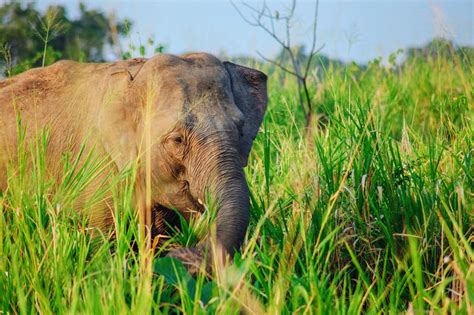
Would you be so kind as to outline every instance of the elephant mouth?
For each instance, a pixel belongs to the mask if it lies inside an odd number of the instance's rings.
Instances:
[[[156,203],[152,209],[152,236],[171,236],[172,231],[181,230],[181,223],[179,211],[171,209],[160,204]]]
[[[152,209],[152,235],[155,236],[162,235],[166,235],[170,236],[170,232],[175,232],[181,229],[181,223],[183,219],[188,221],[190,217],[196,214],[201,213],[206,209],[200,203],[196,201],[192,203],[192,209],[188,208],[183,209],[179,208],[175,209],[171,208],[159,203],[155,203]]]

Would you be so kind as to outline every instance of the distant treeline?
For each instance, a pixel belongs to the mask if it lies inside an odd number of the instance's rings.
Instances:
[[[441,38],[436,38],[421,47],[410,47],[406,49],[400,49],[390,55],[387,66],[396,66],[403,67],[404,64],[420,58],[430,58],[435,59],[441,57],[453,60],[467,66],[473,66],[474,58],[474,47],[470,46],[459,46],[449,40]],[[334,59],[324,54],[317,54],[312,60],[312,67],[321,69],[349,67],[354,65],[364,70],[368,65],[367,63],[363,64],[358,64],[354,62],[344,62],[338,59]],[[229,56],[221,53],[221,57],[232,60],[234,62],[250,66],[254,66],[258,64],[262,64],[262,60],[248,56]],[[305,65],[309,57],[307,53],[304,45],[294,47],[295,54],[298,64]],[[278,55],[273,59],[276,63],[284,65],[290,63],[288,53],[282,49]],[[382,58],[377,58],[368,63],[382,63]],[[270,72],[278,67],[275,65],[270,65]]]
[[[44,13],[37,10],[34,3],[27,3],[15,1],[10,1],[0,6],[0,68],[1,72],[12,75],[26,70],[30,68],[50,64],[61,59],[66,59],[80,61],[105,61],[107,55],[119,54],[116,48],[120,48],[119,41],[131,28],[131,23],[127,20],[116,20],[113,16],[107,15],[102,11],[88,9],[83,3],[79,3],[79,17],[71,19],[65,7],[60,5],[49,6]]]
[[[60,5],[49,6],[45,12],[41,12],[35,8],[34,3],[24,3],[16,1],[10,1],[0,6],[0,74],[13,75],[34,67],[48,65],[58,60],[63,59],[98,62],[112,59],[127,58],[146,54],[144,46],[135,47],[130,43],[124,51],[120,43],[131,30],[132,24],[128,19],[120,20],[99,10],[89,9],[83,4],[79,3],[79,17],[71,19],[65,7]],[[474,47],[461,47],[448,40],[438,38],[433,40],[422,47],[412,47],[405,50],[403,60],[399,65],[416,58],[435,58],[442,56],[452,59],[468,66],[472,66],[474,54]],[[317,76],[321,76],[321,69],[348,67],[357,67],[364,70],[367,64],[346,63],[340,60],[331,58],[323,54],[319,54],[312,59],[311,68],[320,70],[315,72]],[[220,58],[251,66],[264,63],[262,60],[248,56],[228,56],[221,53]],[[297,64],[305,65],[309,57],[304,45],[294,47]],[[278,64],[285,65],[290,61],[287,51],[282,50],[273,60]],[[389,64],[394,65],[402,50],[392,54],[389,59]],[[163,52],[166,48],[159,44],[154,50],[157,54]],[[270,74],[274,72],[277,66],[271,63],[267,68]],[[150,38],[146,45],[156,45]],[[371,62],[381,63],[380,57]],[[279,75],[284,76],[284,72]]]

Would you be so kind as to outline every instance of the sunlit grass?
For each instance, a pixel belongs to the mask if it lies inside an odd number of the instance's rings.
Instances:
[[[260,133],[255,142],[246,172],[251,194],[251,222],[244,247],[236,255],[234,264],[224,267],[212,275],[191,277],[180,264],[167,259],[156,259],[153,274],[140,268],[143,253],[132,249],[133,240],[138,239],[137,219],[132,200],[135,167],[117,175],[95,191],[95,199],[99,201],[106,192],[112,192],[115,211],[115,238],[110,242],[108,232],[91,234],[74,205],[75,199],[108,163],[82,150],[75,156],[64,154],[62,179],[55,183],[44,166],[49,132],[40,133],[35,143],[24,144],[20,133],[18,158],[9,168],[9,186],[0,195],[0,305],[6,313],[123,313],[169,312],[237,314],[242,310],[252,313],[322,313],[399,312],[472,313],[474,297],[473,208],[472,120],[473,110],[473,69],[460,66],[449,60],[441,58],[434,60],[413,60],[402,68],[389,70],[374,63],[367,68],[325,69],[313,91],[319,114],[327,118],[325,125],[307,136],[294,88],[290,80],[279,81],[278,75],[272,75],[269,84],[269,108]],[[171,245],[188,245],[196,242],[211,220],[207,217],[184,226],[183,231],[170,241]]]

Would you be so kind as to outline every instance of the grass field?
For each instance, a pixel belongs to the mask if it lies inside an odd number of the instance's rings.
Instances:
[[[48,138],[45,132],[36,143],[20,146],[18,159],[9,170],[9,186],[0,196],[0,309],[5,313],[126,313],[141,314],[166,312],[236,314],[243,310],[249,313],[291,314],[368,313],[420,313],[424,312],[474,314],[473,191],[473,65],[463,66],[451,58],[440,57],[436,59],[415,59],[391,70],[375,62],[363,69],[355,65],[342,69],[320,69],[322,78],[312,80],[314,99],[321,117],[325,116],[326,125],[306,135],[303,116],[298,107],[295,86],[291,78],[272,73],[269,80],[269,108],[260,133],[254,144],[246,173],[251,192],[251,221],[244,248],[236,255],[234,263],[212,275],[192,277],[180,265],[167,258],[157,258],[150,264],[143,263],[150,258],[141,251],[133,251],[129,246],[137,231],[131,199],[130,171],[119,175],[120,185],[107,187],[115,196],[117,238],[111,242],[106,235],[92,238],[81,218],[74,214],[74,200],[104,166],[104,161],[90,156],[84,165],[75,164],[76,156],[65,155],[62,180],[59,184],[49,178],[44,161]],[[205,218],[184,227],[171,242],[184,245],[194,242],[206,229]]]

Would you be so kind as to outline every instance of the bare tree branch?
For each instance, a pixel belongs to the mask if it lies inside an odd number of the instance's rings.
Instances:
[[[231,4],[238,13],[243,20],[248,24],[252,26],[258,26],[260,25],[256,22],[253,22],[247,18],[235,4],[233,1],[230,1]]]
[[[315,54],[321,50],[324,46],[323,44],[317,51],[315,51],[317,38],[317,28],[318,22],[319,4],[319,0],[317,0],[315,6],[314,19],[313,28],[311,50],[310,48],[308,60],[304,74],[306,76],[308,74],[312,59]]]
[[[257,14],[261,17],[265,17],[270,19],[275,18],[270,14],[272,13],[265,13],[267,7],[265,3],[264,4],[261,10],[259,10],[253,7],[247,3],[243,2],[242,1],[242,6],[246,7],[247,8],[251,11]],[[231,2],[233,2],[232,0]]]
[[[250,21],[237,6],[232,0],[231,3],[233,6],[244,20],[246,22],[250,25],[252,26],[259,27],[262,29],[269,35],[276,40],[279,44],[285,48],[290,47],[275,33],[273,27],[273,31],[269,29],[266,25],[262,23],[262,17],[264,16],[261,11],[254,8],[244,2],[241,4],[249,8],[252,8],[252,12],[253,11],[258,14],[258,18],[254,18],[254,21]],[[271,14],[269,17],[270,19],[274,19],[274,18]]]
[[[260,28],[278,43],[282,47],[282,51],[287,54],[290,62],[288,66],[283,63],[283,54],[280,62],[266,57],[257,50],[257,54],[265,61],[279,68],[283,71],[295,77],[298,85],[298,93],[300,106],[306,119],[306,126],[309,130],[310,122],[313,116],[313,109],[308,82],[309,71],[313,58],[324,46],[316,49],[317,37],[317,20],[319,8],[319,0],[316,1],[312,28],[312,37],[311,46],[308,57],[304,66],[300,65],[300,61],[296,54],[298,52],[291,48],[291,32],[296,10],[296,0],[292,0],[291,4],[287,9],[285,13],[281,15],[278,11],[272,12],[270,8],[264,0],[260,9],[257,8],[245,2],[240,4],[248,10],[250,15],[245,15],[243,11],[231,0],[231,4],[246,23],[252,26]],[[285,28],[284,34],[280,36],[277,32],[276,23],[282,22]]]
[[[264,60],[278,67],[284,71],[290,74],[299,78],[299,75],[296,73],[287,68],[280,63],[277,62],[273,60],[266,57],[258,51],[257,50],[257,54]]]
[[[322,44],[317,50],[310,52],[306,66],[305,72],[304,73],[304,77],[307,77],[308,75],[311,64],[313,57],[319,53],[325,46],[325,44]]]

